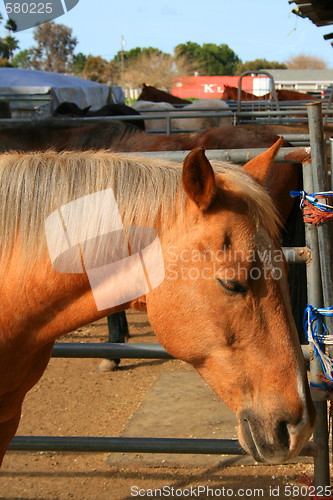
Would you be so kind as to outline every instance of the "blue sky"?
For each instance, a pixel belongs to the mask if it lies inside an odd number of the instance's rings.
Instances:
[[[212,0],[208,1],[198,0],[128,0],[124,1],[102,0],[80,0],[77,6],[71,11],[60,17],[55,21],[71,27],[79,42],[75,51],[95,55],[100,55],[109,60],[120,50],[122,35],[126,42],[125,50],[139,46],[143,47],[152,46],[172,54],[175,45],[188,41],[204,43],[228,44],[243,61],[264,58],[271,60],[284,61],[293,56],[302,53],[320,57],[326,61],[329,67],[333,69],[333,49],[329,41],[323,40],[323,34],[333,31],[328,27],[318,28],[307,19],[299,18],[290,12],[296,4],[289,5],[288,0]],[[28,48],[34,43],[31,29],[16,34],[22,48]]]

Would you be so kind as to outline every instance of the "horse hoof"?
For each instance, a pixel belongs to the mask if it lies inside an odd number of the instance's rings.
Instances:
[[[113,360],[103,359],[98,366],[98,371],[105,372],[113,371],[117,369],[118,365],[118,363]]]

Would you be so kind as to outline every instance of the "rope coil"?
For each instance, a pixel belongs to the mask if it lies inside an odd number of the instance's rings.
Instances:
[[[333,307],[321,308],[316,308],[310,305],[308,305],[305,310],[304,317],[304,328],[308,341],[312,343],[314,347],[314,353],[316,357],[319,357],[325,379],[323,384],[309,384],[313,387],[318,388],[323,388],[326,390],[333,390],[333,385],[331,384],[333,381],[333,361],[325,352],[325,345],[333,345],[333,335],[329,333],[322,317],[329,316],[333,316]]]
[[[333,217],[333,206],[329,205],[327,202],[325,203],[320,202],[321,199],[326,199],[333,196],[333,191],[319,192],[309,194],[304,191],[291,191],[290,196],[294,198],[300,196],[301,198],[300,207],[303,211],[304,222],[309,223],[316,225],[325,222]]]

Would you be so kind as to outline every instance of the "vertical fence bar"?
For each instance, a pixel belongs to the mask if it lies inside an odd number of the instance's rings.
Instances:
[[[331,167],[330,171],[331,177],[331,189],[333,192],[333,137],[330,137],[330,163]]]
[[[315,255],[316,261],[316,272],[320,275],[317,277],[312,276],[313,282],[309,281],[308,288],[309,293],[308,302],[316,307],[322,305],[326,307],[333,304],[333,284],[330,266],[332,251],[332,247],[330,239],[331,228],[326,223],[319,226],[317,230],[308,226],[307,233],[312,232],[313,244],[315,244],[315,238],[314,233],[317,232],[317,247],[319,255]],[[307,105],[309,123],[309,127],[312,162],[312,172],[313,186],[307,186],[308,192],[325,191],[328,189],[328,178],[326,166],[325,149],[325,144],[323,131],[322,112],[321,103],[311,103]],[[326,401],[315,401],[315,405],[317,413],[317,423],[314,435],[314,439],[318,446],[319,451],[318,456],[314,461],[315,481],[316,486],[330,486],[329,459],[329,453],[327,403]],[[312,366],[310,370],[312,382],[318,383],[318,376],[322,371],[316,358],[311,363]],[[316,289],[321,278],[322,292],[322,297],[320,297],[320,292]],[[332,332],[332,319],[328,318],[327,326]],[[315,291],[311,290],[313,287]]]
[[[314,477],[316,486],[325,486],[330,484],[329,473],[328,431],[327,412],[327,402],[320,400],[321,391],[315,389],[311,391],[317,415],[317,423],[314,434],[314,440],[318,447],[318,454],[314,459]],[[311,258],[306,266],[307,280],[307,293],[308,303],[316,307],[321,307],[323,303],[322,283],[321,279],[319,249],[317,227],[306,223],[305,230],[306,245],[311,249]],[[313,167],[311,163],[306,163],[303,167],[303,178],[304,190],[309,193],[313,192],[313,188],[312,171]],[[310,358],[310,378],[313,383],[320,384],[319,375],[322,371],[319,359],[312,355]]]
[[[166,135],[171,135],[171,119],[169,114],[167,114],[166,117]]]
[[[324,140],[321,109],[321,104],[318,106],[308,106],[309,125],[311,150],[312,154],[312,168],[313,184],[311,192],[316,191],[324,191],[328,188],[327,175],[325,160]],[[327,406],[326,401],[317,401],[315,403],[317,414],[317,424],[314,437],[319,449],[319,454],[315,462],[315,482],[317,486],[324,486],[330,484],[329,471],[329,456]],[[323,296],[318,303],[327,307],[331,302],[330,296],[332,296],[330,290],[332,289],[329,276],[330,274],[330,248],[328,248],[330,239],[328,225],[324,224],[317,229],[318,238],[319,257],[320,267],[319,276],[321,276],[322,288],[322,292]],[[317,376],[322,372],[317,359],[312,362],[311,376],[311,380],[316,383],[321,383]],[[327,322],[330,329],[332,321]]]
[[[328,172],[326,164],[325,145],[321,108],[321,103],[308,103],[309,129],[312,161],[313,187],[314,191],[325,191],[329,190]],[[328,307],[333,305],[333,246],[332,241],[333,231],[332,220],[319,225],[317,229],[319,246],[321,275],[322,279],[324,307]],[[333,332],[333,317],[327,317],[326,322],[329,329]]]

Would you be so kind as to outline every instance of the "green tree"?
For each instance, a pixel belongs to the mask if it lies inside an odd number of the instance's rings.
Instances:
[[[163,54],[163,52],[157,48],[151,47],[137,47],[126,51],[118,51],[114,58],[112,62],[117,63],[121,63],[123,59],[124,63],[130,63],[136,60],[143,55],[148,57],[155,56]]]
[[[14,51],[19,47],[17,39],[10,35],[6,36],[1,39],[1,44],[3,48],[2,52],[4,57],[10,60],[13,56]]]
[[[198,70],[198,60],[200,57],[201,47],[199,44],[192,42],[187,42],[184,44],[180,44],[176,46],[174,50],[176,59],[177,60],[182,57],[192,66],[194,70]]]
[[[73,55],[73,60],[72,71],[74,75],[79,75],[83,73],[86,62],[88,57],[81,52],[78,53]]]
[[[6,59],[8,63],[12,57],[15,50],[19,47],[18,42],[16,38],[9,34],[11,32],[15,32],[17,28],[15,21],[8,19],[4,27],[8,32],[7,36],[0,38],[0,57],[2,60],[1,66],[6,66]],[[3,17],[0,12],[0,24],[3,20]],[[12,64],[7,64],[10,66]]]
[[[101,83],[109,83],[112,79],[114,67],[112,63],[106,60],[99,56],[93,56],[89,55],[87,58],[82,75],[83,77],[96,82]]]
[[[236,67],[236,74],[240,74],[246,71],[252,71],[250,70],[257,71],[263,69],[285,69],[287,68],[286,64],[275,61],[268,61],[265,59],[259,59],[261,58],[251,61],[247,61],[244,63],[241,61],[239,61]]]
[[[0,58],[0,67],[12,67],[12,65],[8,60],[7,58]]]
[[[214,44],[208,43],[210,44],[203,44],[201,51],[200,58],[200,66],[206,75],[230,75],[234,74],[236,66],[239,60],[238,56],[235,53],[227,44],[222,44],[218,46]]]
[[[9,31],[15,32],[17,29],[17,25],[15,21],[9,18],[6,22],[5,27],[6,30]],[[0,13],[1,19],[1,20],[3,19]]]
[[[188,42],[184,44],[180,44],[175,47],[175,53],[176,61],[181,57],[185,58],[194,71],[196,71],[204,75],[234,75],[239,58],[231,48],[226,44],[217,45],[212,43],[203,44],[201,47],[198,43]]]
[[[37,43],[37,47],[31,48],[32,54],[32,64],[35,69],[63,73],[67,73],[71,72],[73,61],[73,53],[77,43],[77,38],[72,36],[72,29],[62,24],[57,24],[51,21],[38,26],[34,30],[34,39]]]
[[[31,50],[27,49],[25,49],[18,52],[18,53],[14,55],[11,61],[11,64],[15,67],[17,67],[25,69],[33,69],[32,59],[33,55]]]

